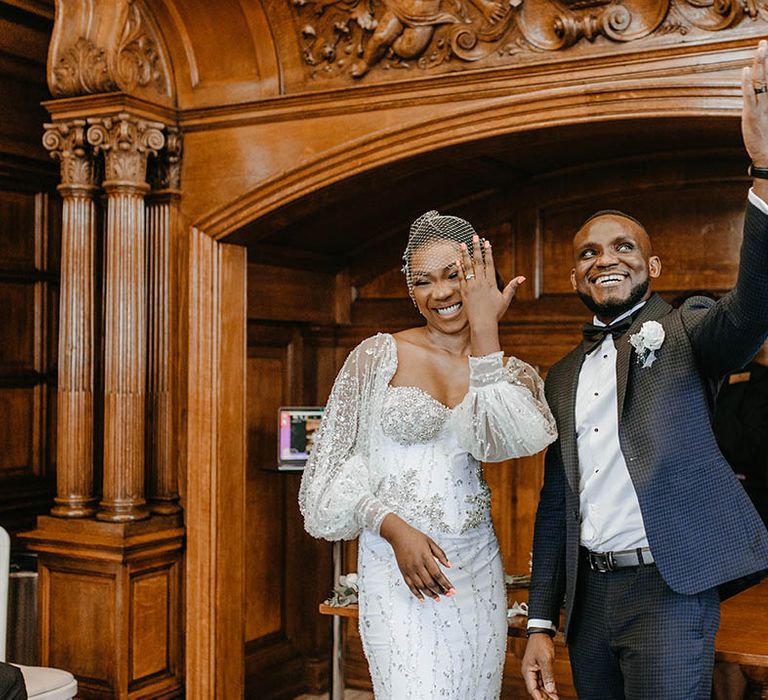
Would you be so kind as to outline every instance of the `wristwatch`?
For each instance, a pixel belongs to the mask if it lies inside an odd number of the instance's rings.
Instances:
[[[555,631],[550,628],[542,627],[529,627],[526,631],[526,637],[529,637],[534,634],[540,633],[544,633],[553,638],[555,637]]]

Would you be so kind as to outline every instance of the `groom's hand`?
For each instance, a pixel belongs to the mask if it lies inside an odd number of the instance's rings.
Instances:
[[[751,66],[745,67],[742,72],[742,91],[744,100],[742,118],[742,133],[746,149],[754,164],[759,167],[768,168],[768,92],[766,92],[766,84],[768,80],[768,42],[761,40],[753,57]]]
[[[529,695],[536,700],[559,700],[555,683],[554,672],[555,649],[553,640],[545,633],[536,633],[529,637],[522,663],[522,673]]]

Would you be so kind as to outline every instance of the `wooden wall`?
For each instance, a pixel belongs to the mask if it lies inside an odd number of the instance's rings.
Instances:
[[[360,340],[378,331],[393,331],[420,323],[396,265],[363,280],[359,271],[376,267],[363,257],[346,268],[349,278],[358,281],[349,324],[331,323],[334,289],[339,295],[338,276],[328,274],[325,281],[294,268],[273,268],[268,275],[260,263],[249,266],[249,315],[247,400],[249,408],[247,579],[247,640],[250,682],[266,683],[274,697],[290,697],[287,688],[322,687],[329,646],[330,623],[316,614],[316,606],[331,589],[330,544],[312,540],[303,532],[296,502],[298,477],[259,469],[275,460],[275,409],[283,402],[322,403],[347,352]],[[598,208],[621,208],[644,220],[665,267],[656,287],[668,299],[687,289],[727,290],[735,280],[741,224],[748,182],[744,175],[744,156],[736,149],[712,150],[705,147],[687,152],[658,152],[608,163],[584,161],[579,167],[557,170],[521,183],[513,192],[495,193],[474,206],[473,222],[493,240],[501,275],[524,274],[528,279],[502,325],[502,347],[539,368],[542,373],[574,345],[588,314],[571,290],[568,278],[571,262],[570,241],[581,220]],[[493,494],[493,514],[507,573],[526,573],[529,569],[534,514],[543,477],[543,455],[487,466],[485,472]],[[504,697],[524,697],[518,666],[524,645],[513,642],[508,650]],[[349,683],[367,688],[367,672],[356,631],[349,628]],[[302,299],[304,322],[266,323],[275,302],[286,296],[286,314]],[[397,261],[406,236],[406,220],[393,250],[375,250],[367,255]],[[563,697],[574,697],[564,657],[560,668]],[[355,547],[347,545],[347,571],[355,568]]]
[[[409,219],[432,206],[463,214],[494,237],[504,275],[525,274],[529,280],[503,326],[503,347],[545,370],[573,344],[585,315],[567,285],[568,239],[580,219],[597,207],[626,207],[649,223],[667,267],[659,287],[666,293],[705,286],[723,289],[732,284],[746,162],[738,146],[739,70],[766,25],[765,1],[700,7],[694,2],[622,2],[517,4],[490,36],[474,8],[458,28],[479,38],[481,53],[463,53],[452,26],[435,27],[429,46],[408,62],[382,55],[364,78],[354,78],[342,52],[370,39],[372,21],[351,22],[351,34],[336,37],[354,11],[345,5],[317,13],[328,3],[230,0],[127,0],[111,3],[61,2],[48,77],[65,116],[81,115],[83,96],[95,97],[94,114],[125,94],[165,113],[184,133],[181,213],[191,244],[207,251],[178,261],[181,304],[179,342],[190,354],[190,374],[178,377],[179,414],[191,416],[188,439],[180,435],[187,542],[187,688],[197,698],[238,685],[244,647],[247,694],[278,698],[326,684],[330,623],[315,612],[330,588],[330,546],[304,535],[296,501],[299,477],[266,470],[275,456],[275,410],[280,403],[322,403],[349,348],[371,333],[418,324],[397,270]],[[57,253],[56,167],[40,147],[46,54],[54,16],[52,0],[0,0],[0,307],[7,311],[0,332],[0,433],[6,448],[0,460],[0,523],[24,529],[49,507],[54,477]],[[541,467],[539,457],[488,468],[496,522],[508,571],[526,570]],[[225,401],[242,368],[233,364],[241,346],[240,288],[239,253],[208,254],[223,240],[249,247],[246,378],[247,473],[240,473],[241,424],[238,401]],[[594,6],[603,14],[631,7],[631,35],[590,34]],[[152,69],[114,73],[121,30],[142,27],[136,66]],[[100,61],[78,61],[70,51],[83,38],[110,58],[105,84]],[[338,55],[315,58],[327,37],[339,38]],[[212,274],[219,270],[234,297],[213,293]],[[543,35],[559,23],[571,33],[558,40]],[[123,24],[98,21],[121,7]],[[516,665],[509,663],[506,686],[514,693]],[[452,46],[454,61],[433,50]],[[237,299],[237,305],[216,306],[218,298]],[[244,481],[245,499],[230,497]],[[211,266],[195,270],[198,257]]]
[[[46,115],[39,103],[48,96],[45,75],[47,44],[53,21],[53,9],[31,4],[23,10],[0,1],[0,135],[0,363],[0,499],[0,524],[15,533],[32,525],[36,514],[47,511],[55,486],[55,406],[59,253],[59,207],[55,189],[58,169],[41,146],[41,128]]]

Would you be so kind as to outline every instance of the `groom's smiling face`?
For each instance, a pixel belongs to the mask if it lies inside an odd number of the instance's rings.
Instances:
[[[609,322],[642,300],[650,297],[650,281],[661,274],[661,260],[652,253],[651,242],[645,229],[633,220],[617,214],[603,214],[587,221],[577,233],[573,240],[574,266],[571,272],[571,283],[586,305],[604,322]]]

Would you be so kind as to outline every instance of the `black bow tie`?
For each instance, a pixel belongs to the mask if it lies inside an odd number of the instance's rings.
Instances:
[[[634,320],[634,315],[607,326],[598,326],[591,323],[587,323],[583,326],[584,348],[585,354],[589,354],[604,341],[605,337],[610,334],[613,338],[615,344],[616,339],[622,336],[631,326]]]

